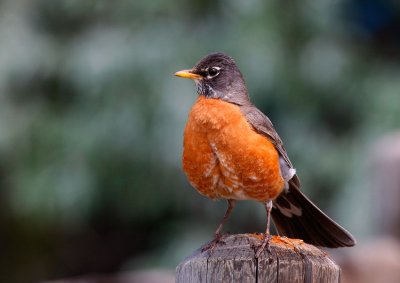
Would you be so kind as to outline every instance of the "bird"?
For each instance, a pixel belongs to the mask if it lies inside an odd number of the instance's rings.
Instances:
[[[266,208],[266,227],[261,244],[254,255],[258,258],[263,250],[268,247],[270,238],[270,222],[271,216],[279,235],[299,239],[316,246],[332,248],[354,246],[357,242],[352,235],[323,212],[300,190],[301,185],[298,175],[289,158],[282,141],[269,118],[251,103],[244,78],[235,61],[225,53],[217,52],[205,56],[191,69],[187,69],[176,72],[175,76],[194,80],[198,96],[189,113],[183,136],[183,154],[182,159],[183,169],[191,185],[201,194],[213,200],[224,199],[228,201],[227,209],[214,234],[214,239],[207,248],[213,249],[223,238],[222,230],[237,201],[250,200],[261,202]]]

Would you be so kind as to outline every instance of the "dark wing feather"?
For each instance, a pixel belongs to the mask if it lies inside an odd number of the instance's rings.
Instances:
[[[291,162],[283,145],[283,142],[274,128],[272,123],[269,118],[253,105],[245,105],[241,106],[241,110],[247,120],[253,127],[257,132],[267,137],[274,144],[280,155],[285,161],[290,168],[294,168]],[[300,181],[297,175],[293,175],[292,181],[300,188]]]
[[[314,245],[333,248],[337,247],[354,246],[356,242],[352,235],[324,213],[303,194],[300,190],[300,181],[296,174],[289,182],[289,189],[283,193],[274,200],[274,206],[272,211],[272,215],[274,222],[279,234],[289,237],[302,239],[306,242]],[[252,104],[240,106],[241,110],[247,120],[257,132],[263,135],[273,143],[281,156],[290,168],[294,168],[283,145],[282,141],[274,128],[272,123],[269,118]],[[290,213],[294,209],[302,213]]]
[[[245,116],[247,120],[255,129],[258,132],[269,138],[276,147],[282,157],[283,157],[290,167],[293,167],[289,158],[283,146],[283,143],[281,139],[274,128],[272,123],[268,117],[262,113],[259,109],[252,105],[241,106],[241,111]]]

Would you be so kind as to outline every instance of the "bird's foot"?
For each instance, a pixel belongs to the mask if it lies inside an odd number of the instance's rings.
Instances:
[[[215,234],[214,239],[208,243],[204,246],[202,247],[201,252],[209,251],[210,252],[210,256],[212,254],[217,245],[221,244],[225,244],[225,241],[224,243],[223,238],[228,234],[217,233],[219,234]]]
[[[261,254],[264,250],[267,250],[268,253],[271,253],[270,246],[269,248],[269,243],[272,237],[270,234],[264,234],[264,238],[262,243],[258,248],[255,254],[255,258],[259,258]]]

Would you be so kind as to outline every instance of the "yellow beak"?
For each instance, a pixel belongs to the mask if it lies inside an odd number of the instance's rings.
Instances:
[[[182,70],[177,72],[173,75],[183,78],[196,79],[201,79],[202,77],[203,76],[194,73],[193,74],[191,70]]]

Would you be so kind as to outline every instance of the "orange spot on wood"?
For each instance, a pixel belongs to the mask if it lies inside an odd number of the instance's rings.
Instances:
[[[300,245],[304,245],[305,244],[303,240],[299,239],[295,239],[284,237],[278,236],[280,235],[273,235],[270,241],[271,244],[279,245],[280,246],[284,246],[287,248],[294,249]],[[246,234],[249,235],[251,237],[253,237],[259,239],[261,242],[264,238],[264,234],[260,233],[254,233],[250,234]]]

